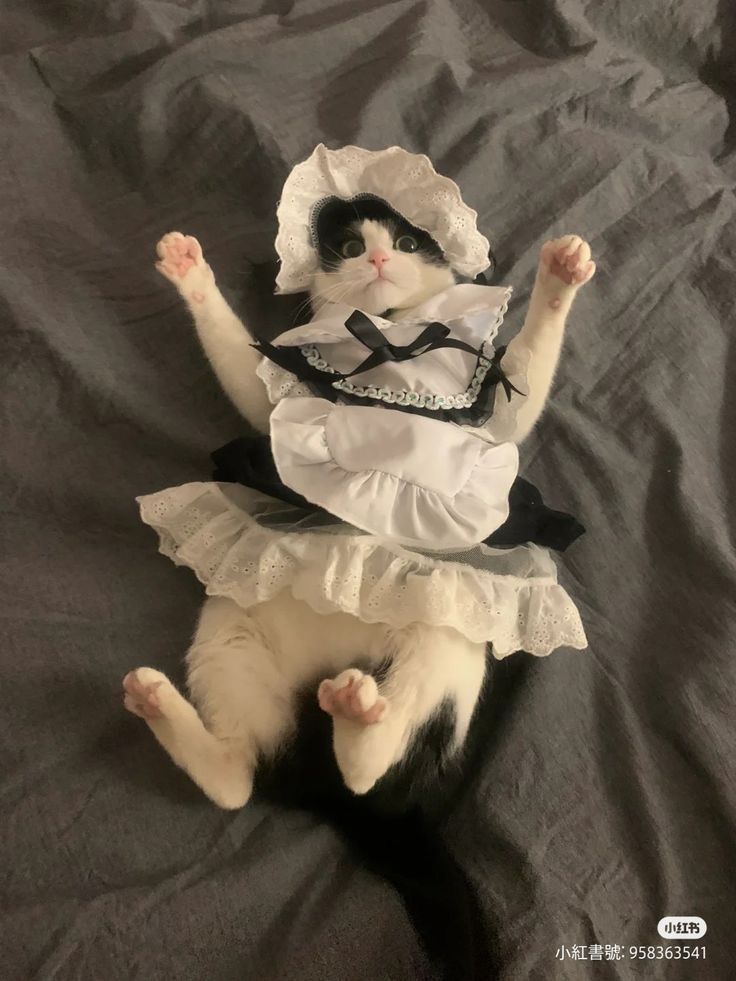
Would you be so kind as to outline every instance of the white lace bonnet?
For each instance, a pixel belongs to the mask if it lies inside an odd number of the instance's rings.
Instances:
[[[332,196],[348,200],[364,194],[379,197],[406,219],[432,236],[441,248],[452,267],[459,273],[473,278],[489,266],[489,242],[477,229],[477,213],[463,202],[458,186],[448,178],[437,174],[427,156],[411,153],[397,146],[374,152],[351,145],[332,151],[320,143],[308,159],[295,166],[286,180],[277,211],[279,227],[275,245],[282,265],[276,280],[277,293],[294,293],[307,289],[318,264],[314,228],[318,204]]]

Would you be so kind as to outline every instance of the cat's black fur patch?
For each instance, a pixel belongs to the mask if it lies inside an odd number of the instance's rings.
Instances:
[[[459,752],[451,751],[457,713],[453,702],[447,699],[415,735],[403,758],[366,795],[355,795],[345,787],[332,750],[332,719],[318,707],[316,695],[317,678],[297,695],[296,736],[274,761],[264,761],[257,770],[254,794],[282,806],[310,810],[331,823],[361,864],[396,887],[442,981],[482,981],[495,975],[495,946],[475,891],[445,843],[442,827],[458,800],[478,745],[487,742],[480,713],[491,684],[488,672],[464,748]],[[360,663],[353,666],[372,673],[380,683],[391,664],[389,660],[376,669]]]
[[[419,255],[426,263],[448,265],[441,248],[429,234],[413,225],[378,197],[363,195],[347,201],[336,197],[327,199],[321,206],[314,219],[314,230],[321,268],[327,270],[336,268],[343,260],[340,250],[347,238],[361,237],[359,230],[360,223],[366,220],[379,222],[391,231],[395,242],[401,235],[410,235],[416,239],[418,248],[414,255]]]

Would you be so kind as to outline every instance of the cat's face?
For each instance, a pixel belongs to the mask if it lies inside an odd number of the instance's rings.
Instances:
[[[381,202],[375,200],[343,201],[335,199],[323,208],[317,220],[318,246],[320,265],[311,290],[312,303],[316,313],[325,302],[338,302],[374,314],[410,308],[453,284],[455,278],[438,245],[428,234],[410,224]]]

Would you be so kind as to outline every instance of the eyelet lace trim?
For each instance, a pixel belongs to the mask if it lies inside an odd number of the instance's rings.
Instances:
[[[465,392],[452,395],[441,395],[411,391],[404,389],[397,391],[386,388],[377,388],[373,386],[361,386],[344,379],[333,382],[331,387],[354,396],[379,400],[391,405],[408,405],[431,410],[445,410],[451,408],[469,408],[475,403],[480,392],[482,383],[490,369],[491,363],[487,358],[481,355],[472,380]],[[300,348],[308,364],[328,374],[336,373],[334,368],[325,361],[317,347],[312,345]]]
[[[483,546],[455,555],[425,554],[404,548],[340,524],[317,530],[298,531],[304,512],[291,508],[292,523],[284,505],[239,485],[191,483],[139,498],[142,520],[158,533],[161,552],[177,564],[191,567],[210,595],[228,597],[245,609],[271,599],[285,589],[320,613],[345,612],[369,623],[384,623],[396,628],[417,622],[453,628],[473,642],[492,642],[495,657],[502,658],[520,649],[541,657],[564,645],[581,650],[588,645],[577,608],[557,578],[554,562],[546,550],[532,545],[497,551]],[[269,514],[280,523],[269,527]]]
[[[332,383],[332,387],[353,396],[379,400],[391,405],[406,405],[436,411],[458,408],[469,408],[477,401],[485,378],[491,366],[488,349],[493,350],[491,342],[488,340],[483,343],[474,375],[465,391],[454,395],[440,395],[432,393],[421,393],[404,389],[396,391],[385,387],[361,386],[347,380],[339,380]],[[337,370],[324,359],[317,345],[305,345],[299,349],[309,365],[328,374],[335,374]],[[508,310],[510,290],[508,290],[504,301],[497,312],[495,320],[489,329],[487,337],[491,339],[495,337]]]

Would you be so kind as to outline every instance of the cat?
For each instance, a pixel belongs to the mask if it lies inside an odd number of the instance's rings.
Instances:
[[[485,672],[485,645],[472,643],[452,630],[415,624],[400,630],[363,622],[346,614],[321,615],[286,593],[247,611],[223,596],[206,600],[187,660],[191,704],[162,673],[143,667],[125,677],[125,706],[146,720],[162,746],[215,803],[225,808],[240,808],[249,800],[257,758],[274,754],[293,732],[292,694],[321,671],[320,706],[334,717],[334,751],[346,785],[357,794],[366,793],[402,757],[415,732],[446,699],[453,704],[455,719],[448,754],[460,751]],[[430,236],[377,202],[337,202],[320,213],[319,263],[310,297],[315,311],[329,299],[398,321],[424,300],[455,283],[455,274]],[[255,429],[267,433],[271,405],[255,372],[260,357],[252,346],[252,337],[222,296],[196,239],[175,232],[165,235],[158,244],[158,270],[176,286],[191,311],[204,350],[227,395]],[[524,326],[509,345],[502,365],[513,366],[515,347],[525,345],[532,354],[527,374],[528,394],[518,414],[514,442],[522,442],[537,421],[546,401],[559,358],[567,315],[577,291],[596,271],[587,242],[573,235],[544,244]],[[354,666],[357,661],[374,666],[390,663],[379,687],[373,675]]]
[[[361,621],[345,613],[321,615],[286,592],[247,610],[221,595],[206,599],[186,661],[190,701],[160,672],[147,666],[130,672],[123,681],[125,708],[144,719],[161,745],[215,804],[228,809],[243,807],[252,794],[256,770],[269,760],[287,759],[299,743],[301,720],[308,703],[332,729],[333,758],[348,794],[373,798],[383,788],[398,796],[401,773],[407,772],[402,806],[389,798],[388,808],[397,814],[410,798],[458,762],[486,675],[486,644],[472,642],[453,630],[416,623],[401,629]],[[334,201],[321,210],[317,220],[319,263],[309,295],[315,314],[327,302],[337,302],[396,321],[411,317],[413,308],[459,281],[434,239],[378,201]],[[256,371],[261,356],[252,348],[253,336],[225,301],[196,238],[172,231],[157,244],[157,270],[176,287],[191,312],[201,344],[226,394],[254,429],[267,434],[272,407]],[[596,272],[589,245],[579,236],[569,235],[544,244],[524,326],[508,346],[502,365],[511,375],[517,350],[525,346],[532,355],[527,369],[528,393],[518,413],[513,442],[521,443],[534,426],[546,402],[558,362],[568,313],[578,290]],[[311,779],[303,768],[290,775],[303,782]]]

